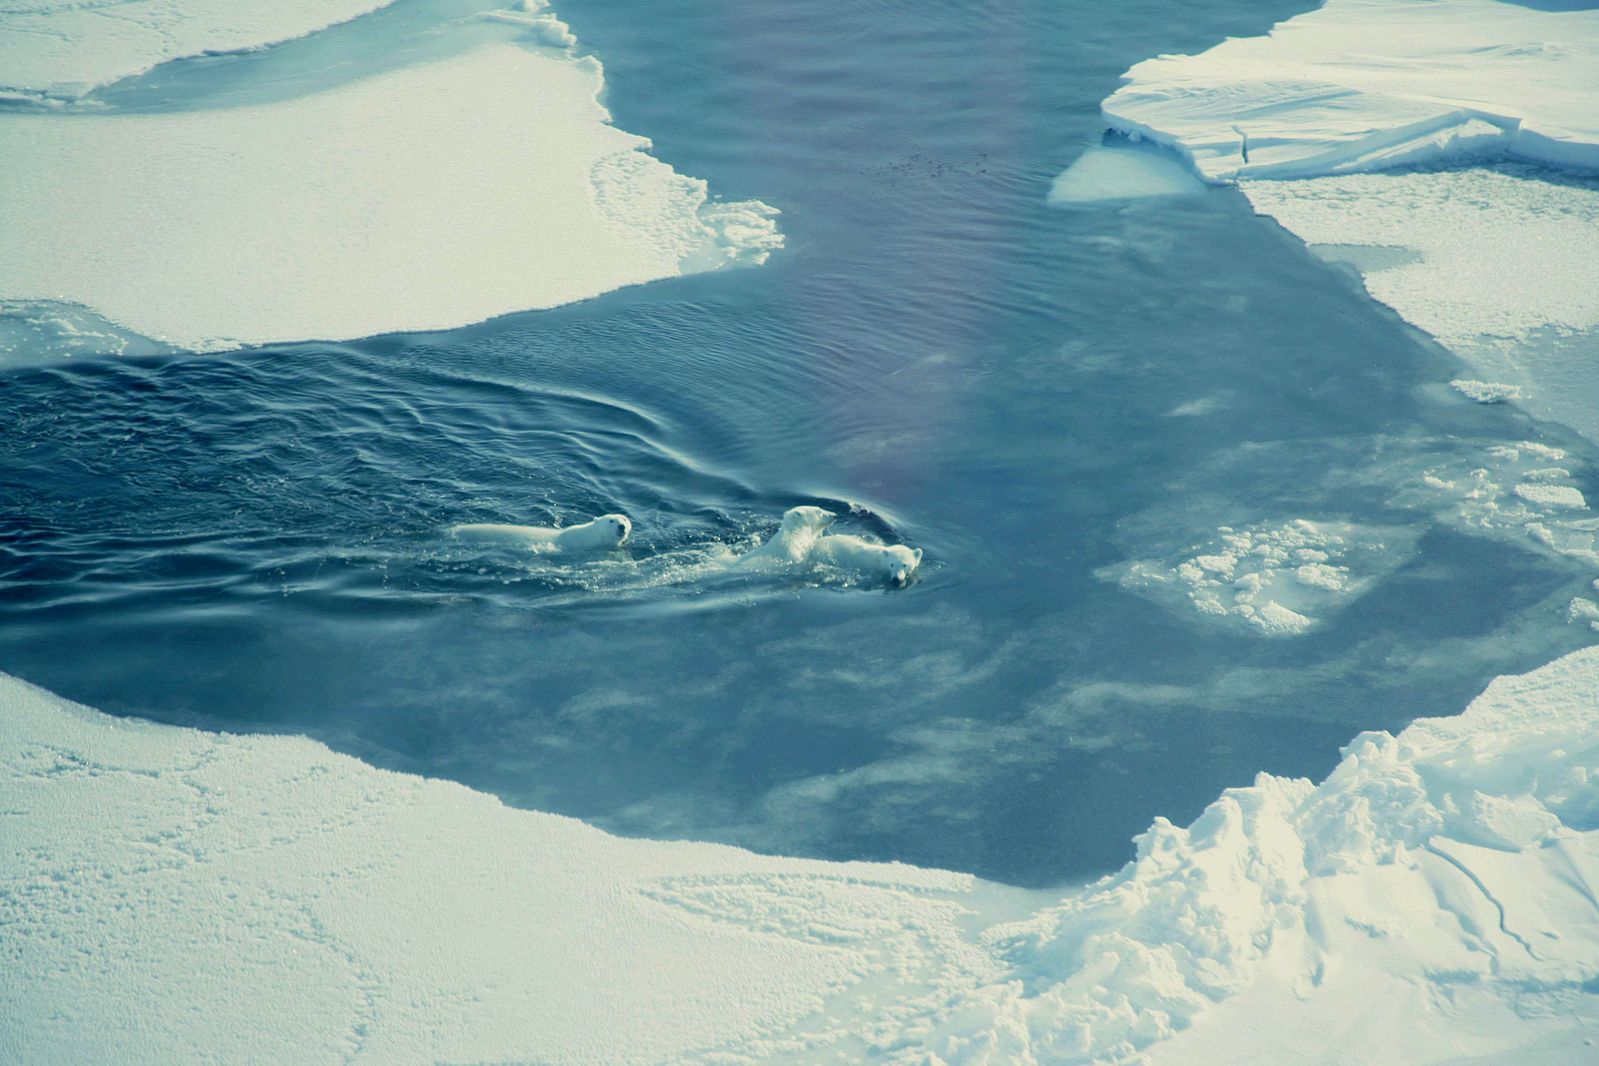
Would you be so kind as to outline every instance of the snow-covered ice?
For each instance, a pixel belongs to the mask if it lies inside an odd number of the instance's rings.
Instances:
[[[1136,65],[1126,75],[1127,83],[1102,105],[1112,127],[1173,147],[1209,180],[1308,177],[1450,159],[1505,155],[1554,165],[1599,168],[1599,110],[1592,105],[1599,90],[1599,9],[1549,9],[1501,0],[1330,0],[1322,7],[1276,25],[1266,37],[1230,39],[1197,56],[1161,56]]]
[[[1405,263],[1362,271],[1371,294],[1453,349],[1466,349],[1483,335],[1520,339],[1545,326],[1576,332],[1599,324],[1599,185],[1541,181],[1533,172],[1470,169],[1349,175],[1315,180],[1247,182],[1243,187],[1252,204],[1309,243],[1403,248],[1413,253]]]
[[[1568,510],[1585,510],[1587,506],[1585,498],[1579,490],[1570,486],[1551,485],[1536,483],[1522,483],[1515,486],[1515,493],[1525,500],[1544,507]]]
[[[199,351],[284,340],[345,339],[381,332],[456,327],[508,312],[558,305],[624,286],[732,264],[760,263],[782,243],[771,208],[758,202],[716,203],[702,181],[681,175],[648,154],[649,141],[614,127],[599,101],[604,76],[598,61],[503,41],[361,77],[308,94],[246,105],[147,112],[0,113],[0,157],[26,164],[0,168],[0,299],[72,303],[157,342]]]
[[[301,738],[231,736],[110,717],[0,675],[0,952],[0,1059],[31,1062],[276,1060],[625,1062],[703,1060],[745,1062],[785,1053],[926,1062],[1276,1063],[1289,1045],[1300,1062],[1408,1063],[1483,1054],[1493,1061],[1588,1062],[1599,1008],[1599,647],[1493,684],[1461,717],[1419,720],[1398,735],[1362,733],[1322,784],[1266,776],[1223,795],[1187,829],[1157,820],[1122,871],[1066,895],[1024,894],[963,875],[900,866],[769,858],[718,845],[620,840],[568,818],[515,810],[456,784],[378,770]]]
[[[1539,416],[1562,422],[1599,441],[1599,361],[1591,357],[1599,342],[1599,194],[1599,180],[1557,179],[1549,172],[1514,167],[1357,174],[1296,181],[1251,181],[1242,186],[1252,205],[1318,249],[1325,246],[1397,249],[1407,253],[1399,262],[1359,266],[1370,294],[1446,345],[1494,384],[1459,389],[1480,400],[1489,395],[1518,402]]]
[[[137,0],[121,3],[86,3],[81,0],[27,0],[0,8],[0,94],[71,97],[122,78],[141,73],[169,60],[203,54],[251,49],[303,36],[388,5],[394,0],[275,0],[243,5],[234,0]]]

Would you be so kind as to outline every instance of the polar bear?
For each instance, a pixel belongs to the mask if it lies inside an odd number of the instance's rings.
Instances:
[[[773,568],[814,562],[883,577],[897,587],[903,587],[921,562],[923,552],[900,545],[889,546],[875,543],[854,535],[825,533],[837,517],[834,513],[815,506],[800,506],[786,512],[780,527],[772,539],[739,559],[739,564],[763,568]]]
[[[456,525],[450,531],[456,539],[486,540],[512,544],[542,552],[581,552],[615,549],[626,541],[631,531],[631,520],[623,514],[605,514],[581,524],[562,528],[487,523]]]
[[[904,587],[922,560],[922,550],[909,548],[903,545],[884,545],[868,541],[860,537],[844,534],[830,535],[817,538],[812,548],[811,557],[842,568],[885,577],[894,587]]]
[[[740,565],[771,566],[803,563],[808,559],[816,542],[837,517],[835,513],[813,506],[799,506],[786,511],[779,529],[770,540],[739,558]]]

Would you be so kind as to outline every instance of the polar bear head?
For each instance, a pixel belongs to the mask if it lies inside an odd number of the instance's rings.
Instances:
[[[819,534],[830,526],[836,519],[836,514],[816,506],[799,506],[790,509],[784,514],[778,534],[779,537],[790,537],[802,533]]]
[[[584,523],[555,530],[540,531],[549,535],[546,543],[557,550],[569,552],[574,551],[584,552],[609,550],[620,546],[628,537],[631,531],[631,521],[623,514],[605,514]]]
[[[620,514],[608,514],[596,517],[591,524],[615,538],[614,542],[618,547],[627,540],[631,531],[631,521],[627,516]]]
[[[902,545],[885,546],[881,556],[881,564],[891,585],[904,588],[912,574],[919,567],[923,554],[920,548],[912,549]]]

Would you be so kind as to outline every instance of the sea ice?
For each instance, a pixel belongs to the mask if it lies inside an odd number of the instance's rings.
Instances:
[[[1021,893],[963,875],[902,866],[770,858],[719,845],[620,840],[566,817],[515,810],[456,784],[375,769],[302,738],[229,736],[102,715],[0,674],[0,952],[0,1059],[23,1062],[281,1060],[625,1062],[707,1060],[738,1064],[785,1055],[958,1063],[1272,1063],[1290,1046],[1296,1061],[1431,1062],[1441,1048],[1473,1061],[1586,1063],[1599,1002],[1599,647],[1494,683],[1461,715],[1357,737],[1322,784],[1261,774],[1251,786],[1228,790],[1186,829],[1158,819],[1122,871],[1065,894]]]
[[[55,301],[17,301],[0,299],[0,368],[10,365],[39,363],[41,352],[66,357],[85,355],[148,355],[168,351],[165,347],[123,329],[82,307]]]
[[[1499,537],[1534,546],[1599,567],[1599,517],[1587,509],[1586,499],[1567,468],[1546,465],[1566,459],[1565,451],[1536,442],[1525,441],[1488,448],[1484,452],[1453,457],[1449,462],[1426,467],[1389,501],[1390,505],[1428,510],[1468,534]]]
[[[1599,109],[1593,107],[1599,76],[1599,9],[1541,10],[1535,5],[1489,0],[1330,0],[1320,8],[1280,23],[1265,37],[1230,39],[1197,56],[1162,56],[1137,64],[1102,108],[1112,127],[1173,147],[1209,180],[1307,177],[1412,164],[1507,155],[1557,166],[1599,167]]]
[[[759,263],[781,243],[770,208],[757,202],[715,204],[702,181],[682,176],[647,154],[648,141],[615,128],[597,98],[604,81],[599,63],[501,42],[374,75],[313,94],[255,105],[158,113],[0,113],[0,157],[26,163],[0,169],[0,296],[16,300],[69,300],[155,341],[196,350],[296,339],[343,339],[390,331],[454,327],[508,312],[571,302],[622,286],[735,263]]]
[[[1587,506],[1585,498],[1578,489],[1568,486],[1523,483],[1515,485],[1515,493],[1522,498],[1540,506],[1571,510],[1585,510]]]
[[[1544,326],[1576,332],[1599,324],[1599,185],[1541,181],[1535,173],[1472,169],[1350,175],[1309,180],[1247,182],[1242,188],[1257,211],[1272,217],[1307,243],[1399,247],[1414,253],[1408,261],[1383,269],[1362,271],[1368,292],[1467,358],[1483,336],[1522,340]],[[1506,382],[1493,387],[1504,398],[1518,385]]]
[[[120,3],[86,3],[81,0],[27,0],[0,8],[0,95],[73,97],[110,82],[145,71],[167,60],[210,53],[251,49],[303,36],[388,5],[394,0],[273,0],[263,3],[240,3],[236,0],[137,0]]]
[[[1523,391],[1519,386],[1466,379],[1455,379],[1450,382],[1451,386],[1463,395],[1477,403],[1490,404],[1498,403],[1511,399],[1520,399]]]
[[[1329,613],[1347,604],[1406,561],[1414,551],[1414,533],[1396,528],[1377,529],[1344,522],[1318,522],[1301,519],[1244,528],[1220,527],[1215,540],[1191,547],[1168,559],[1138,561],[1106,569],[1101,575],[1119,580],[1123,587],[1161,600],[1185,603],[1201,614],[1240,623],[1267,635],[1291,635],[1304,632]]]

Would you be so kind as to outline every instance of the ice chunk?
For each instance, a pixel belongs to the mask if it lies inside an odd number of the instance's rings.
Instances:
[[[1433,511],[1446,521],[1469,534],[1501,537],[1525,544],[1530,543],[1599,568],[1599,517],[1586,510],[1584,493],[1571,483],[1572,475],[1566,468],[1541,465],[1566,458],[1566,451],[1537,442],[1525,441],[1495,446],[1478,453],[1466,453],[1444,464],[1424,467],[1411,485],[1398,493],[1390,503]]]
[[[1516,495],[1527,501],[1543,506],[1571,510],[1586,510],[1586,501],[1579,489],[1569,486],[1521,483],[1514,486]]]
[[[1522,392],[1521,386],[1464,379],[1455,379],[1450,382],[1451,386],[1463,395],[1477,403],[1488,404],[1499,403],[1509,399],[1521,398]]]
[[[1308,630],[1322,618],[1352,601],[1410,557],[1416,536],[1409,530],[1297,519],[1283,523],[1219,528],[1216,539],[1164,560],[1141,560],[1104,569],[1100,575],[1117,580],[1125,588],[1165,601],[1185,602],[1202,615],[1237,621],[1267,635],[1294,635]]]

